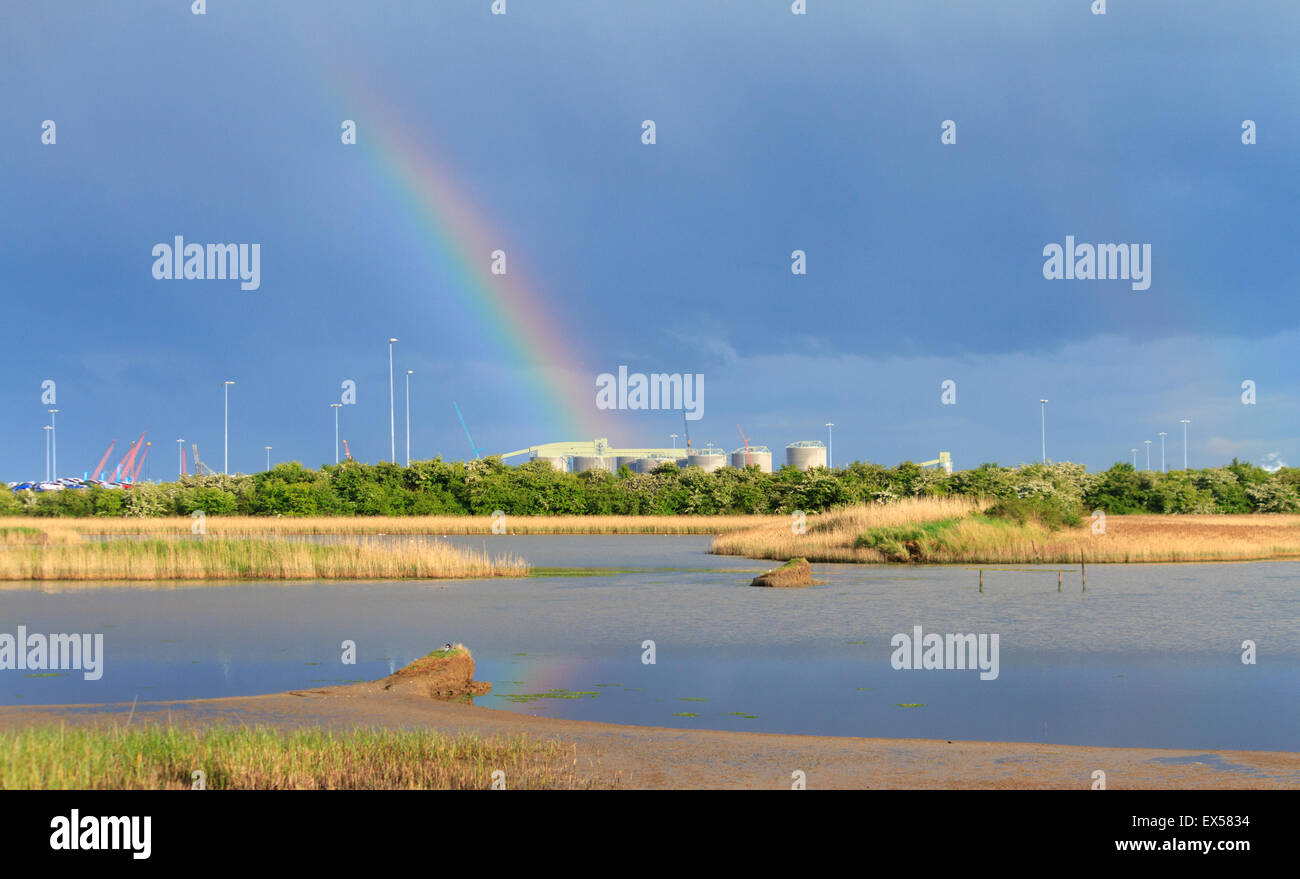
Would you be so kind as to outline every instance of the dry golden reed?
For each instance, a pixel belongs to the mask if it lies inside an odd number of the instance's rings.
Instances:
[[[204,521],[208,536],[247,537],[285,535],[492,535],[493,517],[487,516],[337,517],[280,517],[208,516]],[[508,516],[504,521],[507,534],[684,534],[712,535],[751,527],[760,522],[789,522],[788,516],[737,515],[733,516],[569,516]],[[26,542],[76,541],[80,535],[189,535],[195,520],[185,517],[129,518],[60,518],[0,517],[0,545],[17,541],[4,539],[4,529],[38,530],[47,537],[43,540],[29,534],[22,539]]]
[[[527,576],[528,563],[509,555],[496,556],[430,539],[386,540],[373,539],[321,542],[275,538],[236,538],[210,535],[200,537],[88,540],[77,543],[10,547],[0,551],[0,581],[121,581],[239,579],[280,580],[351,579],[429,579]]]
[[[1300,515],[1280,514],[1208,515],[1131,515],[1106,517],[1104,534],[1093,533],[1091,520],[1079,527],[1052,531],[1032,521],[1022,525],[975,515],[985,504],[965,498],[907,500],[885,505],[867,505],[809,516],[806,535],[793,534],[790,523],[766,524],[716,537],[713,542],[714,553],[780,560],[803,556],[811,561],[880,563],[890,560],[878,549],[854,545],[860,535],[874,529],[954,520],[933,535],[918,539],[919,561],[933,563],[1078,563],[1082,557],[1089,563],[1208,562],[1300,558]]]

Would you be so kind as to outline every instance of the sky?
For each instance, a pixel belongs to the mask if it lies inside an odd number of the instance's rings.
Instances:
[[[1300,460],[1294,267],[1300,135],[1300,6],[1290,2],[1110,1],[1106,15],[1091,14],[1091,0],[1003,0],[993,3],[813,0],[796,16],[787,0],[506,0],[506,15],[492,15],[492,0],[337,2],[210,0],[199,16],[184,2],[0,4],[0,376],[0,480],[42,477],[49,408],[56,408],[59,475],[83,475],[116,438],[114,459],[147,430],[153,479],[176,473],[178,437],[221,469],[224,381],[229,381],[229,470],[254,473],[271,461],[333,462],[334,409],[350,380],[357,400],[339,410],[342,436],[362,461],[390,458],[389,337],[394,344],[396,456],[405,458],[405,373],[409,369],[411,457],[472,457],[454,402],[483,454],[606,436],[614,446],[667,446],[688,427],[694,444],[772,446],[833,436],[834,462],[927,460],[949,450],[957,467],[1037,461],[1045,432],[1047,457],[1104,468],[1166,438],[1169,467],[1182,466],[1184,417],[1190,466],[1217,466],[1235,457],[1268,466]],[[684,423],[683,412],[597,409],[597,376],[619,370],[704,376],[702,418]],[[156,279],[154,247],[183,241],[259,245],[260,287],[245,292],[237,279]],[[1044,278],[1045,246],[1076,242],[1150,245],[1150,283]],[[1255,144],[1243,144],[1243,121],[1254,121]]]

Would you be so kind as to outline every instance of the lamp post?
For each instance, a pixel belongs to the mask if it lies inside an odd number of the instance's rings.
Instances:
[[[271,469],[270,458],[270,452],[273,448],[269,445],[264,447],[266,454],[266,471],[269,471]]]
[[[1040,399],[1041,415],[1042,456],[1042,462],[1046,463],[1045,440],[1045,404],[1050,401],[1046,399]]]
[[[406,466],[410,468],[410,414],[409,395],[410,377],[414,371],[407,369],[406,374],[405,399],[406,421]]]
[[[1166,432],[1161,431],[1159,434],[1161,441],[1161,472],[1163,473],[1167,472],[1166,466],[1165,441]]]
[[[1146,449],[1146,470],[1150,472],[1150,447],[1152,441],[1146,440],[1142,442],[1144,442]]]
[[[50,482],[50,436],[53,428],[48,424],[43,426],[45,439],[45,481]]]
[[[184,475],[184,464],[183,445],[184,441],[183,438],[179,438],[175,441],[178,443],[178,478]]]
[[[335,402],[330,404],[335,412],[335,464],[339,465],[339,412],[342,407],[341,403]]]
[[[828,461],[827,463],[828,469],[833,467],[833,423],[827,422],[824,426],[828,427]]]
[[[57,440],[56,417],[58,409],[52,409],[48,410],[51,415],[51,430],[50,434],[51,446],[51,479],[57,480]]]
[[[235,382],[227,379],[223,384],[225,403],[224,430],[223,451],[223,473],[228,474],[228,397],[229,387],[235,384]]]
[[[672,441],[672,448],[676,450],[676,439],[680,436],[674,433],[669,435]]]
[[[396,459],[395,448],[395,417],[393,363],[393,344],[399,340],[390,336],[389,341],[390,405],[390,460],[395,463]]]
[[[1137,452],[1137,448],[1133,448],[1131,451],[1133,455],[1133,466],[1136,471]]]
[[[1188,430],[1187,426],[1190,422],[1190,419],[1181,419],[1180,422],[1184,427],[1184,470],[1188,470]]]

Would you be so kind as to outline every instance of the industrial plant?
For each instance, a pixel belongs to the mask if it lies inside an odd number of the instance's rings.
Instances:
[[[523,456],[546,462],[559,471],[579,473],[594,470],[616,472],[625,466],[633,473],[648,473],[667,463],[679,468],[696,467],[706,472],[713,472],[728,465],[740,469],[752,466],[767,474],[773,471],[773,453],[768,446],[746,444],[729,452],[710,446],[695,448],[612,448],[604,437],[591,440],[547,443],[513,451],[498,456],[504,461]],[[785,464],[802,471],[828,466],[827,448],[823,442],[806,440],[789,443],[785,449]],[[953,472],[950,453],[943,451],[935,459],[921,462],[922,467],[936,466],[948,473]]]

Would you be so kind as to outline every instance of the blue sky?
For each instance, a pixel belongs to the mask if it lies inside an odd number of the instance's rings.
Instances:
[[[34,478],[44,471],[42,380],[57,381],[60,473],[91,470],[108,443],[150,431],[154,477],[173,474],[178,436],[220,463],[223,379],[231,378],[231,469],[260,470],[268,443],[276,460],[333,461],[333,401],[344,378],[358,382],[358,404],[344,409],[344,436],[365,461],[388,456],[387,337],[399,336],[397,374],[412,368],[412,456],[464,457],[469,450],[450,402],[458,400],[479,446],[497,452],[564,438],[527,378],[534,365],[506,345],[432,250],[437,243],[370,151],[376,95],[456,179],[547,313],[563,328],[572,366],[561,379],[595,405],[595,376],[618,369],[705,375],[705,418],[690,425],[695,442],[738,445],[737,422],[756,444],[821,438],[834,420],[836,460],[923,460],[949,449],[959,467],[1037,459],[1040,397],[1048,397],[1048,456],[1103,468],[1168,431],[1170,464],[1182,462],[1181,418],[1191,418],[1191,465],[1299,459],[1293,252],[1297,235],[1300,7],[1292,3],[1117,2],[1095,17],[1087,0],[969,4],[809,0],[807,16],[791,16],[788,2],[508,2],[507,16],[490,15],[490,2],[210,2],[204,17],[178,2],[5,4],[0,10],[0,267],[6,344],[0,348],[0,479]],[[260,242],[262,288],[247,294],[231,281],[155,281],[151,247],[180,233],[190,242]],[[1082,242],[1151,244],[1152,283],[1044,280],[1042,248],[1070,235]],[[681,430],[680,412],[600,413],[615,444],[659,446]],[[359,146],[339,144],[340,120],[359,120]],[[790,273],[792,250],[807,251],[807,275]],[[657,144],[641,144],[641,120],[656,120]],[[957,122],[957,144],[940,144],[941,122]],[[957,382],[957,404],[940,404],[942,381]],[[41,144],[43,120],[57,122],[57,144]],[[1240,143],[1244,119],[1256,121],[1258,143]],[[1256,382],[1257,404],[1242,405],[1244,380]]]

